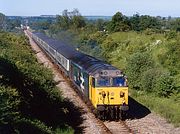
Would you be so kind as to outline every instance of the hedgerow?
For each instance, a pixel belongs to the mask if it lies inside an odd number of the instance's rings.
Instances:
[[[32,50],[31,50],[26,37],[24,36],[17,36],[11,33],[1,32],[0,35],[0,132],[5,133],[47,133],[49,134],[56,133],[56,129],[65,130],[67,129],[68,132],[72,133],[73,129],[67,125],[68,121],[66,118],[68,117],[68,114],[64,113],[63,109],[67,107],[64,103],[63,99],[59,90],[58,91],[53,80],[53,76],[51,71],[45,68],[37,62]]]

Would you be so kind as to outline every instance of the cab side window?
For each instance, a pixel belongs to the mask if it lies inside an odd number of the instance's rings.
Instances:
[[[92,87],[95,87],[95,78],[92,78]]]

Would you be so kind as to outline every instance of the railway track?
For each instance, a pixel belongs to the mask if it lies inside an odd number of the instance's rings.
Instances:
[[[61,91],[64,97],[65,98],[66,98],[73,102],[75,106],[83,108],[82,109],[82,117],[84,120],[80,127],[84,128],[83,132],[81,133],[98,134],[127,134],[132,133],[131,129],[127,126],[125,122],[121,121],[116,122],[114,121],[104,121],[104,122],[96,118],[94,114],[92,113],[91,104],[87,102],[84,102],[80,96],[78,94],[76,89],[76,92],[68,80],[68,83],[67,80],[64,76],[63,78],[62,72],[58,69],[56,65],[54,65],[50,58],[42,51],[32,39],[28,36],[30,41],[31,46],[37,57],[38,61],[46,67],[51,68],[53,72],[54,76],[54,80],[56,81],[57,86]]]
[[[133,134],[136,132],[134,132],[127,126],[125,121],[105,121],[104,123],[105,125],[109,130],[112,134]]]

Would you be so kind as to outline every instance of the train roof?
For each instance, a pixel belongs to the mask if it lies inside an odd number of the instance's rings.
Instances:
[[[57,40],[49,37],[45,35],[42,33],[33,32],[33,33],[45,42],[51,47],[56,50],[56,51],[64,56],[68,59],[70,59],[70,60],[81,68],[89,74],[92,74],[90,75],[95,76],[103,70],[118,70],[118,69],[107,63],[93,57],[80,52],[76,50],[71,46],[66,43],[65,43],[62,41]]]
[[[89,74],[92,74],[90,75],[97,77],[95,76],[99,77],[98,76],[97,74],[98,74],[104,70],[118,70],[118,69],[109,64],[107,64],[107,63],[97,59],[91,56],[87,55],[79,59],[76,59],[75,63],[81,67]]]
[[[45,35],[46,34],[35,32],[32,33],[34,34],[45,42],[51,47],[59,53],[63,55],[65,57],[69,59],[71,59],[75,57],[81,57],[85,55],[85,54],[82,53],[75,50],[76,49],[66,43],[62,41],[54,39]]]

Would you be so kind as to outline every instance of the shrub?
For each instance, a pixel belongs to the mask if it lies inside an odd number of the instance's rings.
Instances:
[[[163,74],[159,77],[158,76],[157,81],[155,85],[155,89],[156,91],[159,96],[167,97],[171,95],[175,89],[175,84],[172,77],[169,75],[171,74],[165,73]]]
[[[13,89],[9,87],[5,87],[0,85],[0,132],[5,133],[3,132],[8,133],[13,133],[14,129],[13,128],[14,123],[20,118],[20,114],[18,110],[19,104],[20,104],[20,100],[19,96],[20,97],[16,89]]]
[[[177,33],[174,31],[169,31],[171,32],[167,32],[165,35],[165,36],[167,40],[174,39],[177,37]]]
[[[145,72],[143,74],[141,82],[142,84],[142,89],[148,92],[154,92],[155,87],[157,78],[162,74],[160,70],[158,69],[153,69],[155,68],[148,70]]]
[[[127,74],[129,78],[129,82],[130,86],[136,89],[140,89],[142,86],[141,80],[143,75],[142,74],[149,69],[151,69],[154,65],[154,64],[149,54],[145,53],[141,53],[137,52],[130,56],[130,58],[127,62],[127,66],[126,68]]]
[[[38,64],[36,59],[31,50],[30,50],[25,38],[6,33],[0,33],[0,52],[2,49],[2,53],[0,55],[0,133],[37,133],[41,134],[50,133],[55,133],[54,129],[61,129],[66,123],[66,119],[65,113],[62,108],[66,107],[60,93],[56,88],[53,80],[51,71]],[[72,129],[68,129],[68,131],[72,131]]]

